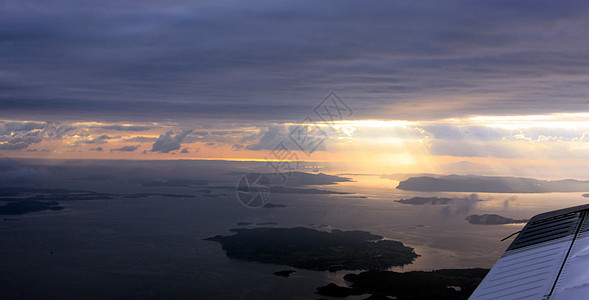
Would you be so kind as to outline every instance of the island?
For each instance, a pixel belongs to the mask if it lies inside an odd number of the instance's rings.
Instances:
[[[20,215],[25,214],[31,212],[37,212],[47,210],[51,210],[55,211],[64,209],[64,207],[59,205],[59,203],[54,201],[19,201],[15,202],[10,202],[0,207],[0,215]]]
[[[471,215],[465,218],[468,222],[472,224],[485,225],[498,225],[507,224],[522,223],[526,223],[529,221],[526,219],[522,219],[518,220],[505,217],[495,214],[485,214],[481,215]]]
[[[178,194],[174,194],[154,193],[134,193],[136,194],[122,195],[123,198],[133,199],[138,198],[143,198],[153,196],[160,196],[170,198],[193,198],[197,197],[194,195]]]
[[[279,194],[304,194],[327,195],[350,195],[353,193],[346,192],[342,192],[313,188],[306,188],[292,187],[280,185],[273,185],[271,188],[272,193]],[[219,186],[215,187],[211,187],[213,188],[225,190],[235,190],[235,186]]]
[[[340,182],[350,182],[351,180],[350,178],[333,175],[328,175],[323,173],[319,173],[315,174],[295,171],[289,174],[287,178],[286,185],[291,186],[319,185],[327,185],[334,184]],[[267,174],[271,176],[276,174]],[[282,182],[282,180],[279,181]]]
[[[134,199],[155,196],[159,196],[169,198],[195,198],[196,195],[158,193],[137,193],[124,195],[122,194],[112,194],[81,190],[59,189],[44,189],[24,187],[8,187],[0,189],[0,202],[8,202],[4,205],[0,205],[0,215],[19,215],[47,210],[56,211],[64,209],[59,202],[72,201],[103,200],[108,200],[118,198]]]
[[[447,204],[453,200],[453,199],[449,198],[427,197],[412,197],[414,198],[395,200],[395,202],[396,202],[404,204],[421,205],[428,204],[438,205],[436,204]]]
[[[284,270],[282,271],[278,271],[273,273],[273,275],[281,277],[286,277],[284,278],[290,277],[291,274],[297,272],[294,270]]]
[[[267,203],[263,206],[261,207],[266,208],[283,208],[287,206],[283,204],[281,204]]]
[[[358,289],[354,289],[347,287],[337,286],[339,285],[332,283],[327,284],[327,285],[316,288],[316,292],[315,293],[323,296],[336,297],[345,297],[355,295],[360,295],[365,294],[362,290]]]
[[[347,195],[352,193],[344,192],[340,192],[328,190],[319,189],[311,188],[298,188],[294,187],[278,186],[273,186],[272,188],[272,192],[275,193],[279,193],[302,194],[322,194]]]
[[[540,180],[531,178],[515,177],[459,175],[436,176],[422,176],[409,178],[400,182],[396,189],[415,191],[432,192],[476,192],[499,193],[541,193],[564,192],[585,192],[589,190],[589,181],[581,181],[572,179],[556,180]]]
[[[332,185],[341,182],[348,182],[353,181],[349,178],[335,175],[330,175],[322,173],[309,173],[297,171],[294,171],[287,174],[288,175],[283,174],[281,175],[276,173],[263,173],[262,175],[269,179],[273,185],[277,185],[298,186],[321,185]],[[236,175],[243,176],[249,173],[245,172],[231,172],[226,175]]]
[[[414,259],[418,257],[413,248],[405,246],[400,241],[386,240],[381,236],[364,231],[349,231],[333,230],[329,232],[302,227],[290,228],[270,228],[265,227],[250,229],[231,229],[236,235],[224,236],[219,235],[205,239],[221,243],[229,258],[285,265],[298,268],[324,271],[353,270],[383,270],[393,266],[399,266],[412,263]]]
[[[348,274],[344,276],[345,280],[351,283],[351,287],[342,287],[333,283],[317,288],[316,294],[333,297],[344,297],[356,295],[372,294],[373,299],[386,299],[387,296],[395,297],[395,299],[467,299],[474,291],[478,285],[489,271],[488,269],[473,268],[475,269],[446,269],[431,271],[413,271],[404,273],[389,271],[376,271],[374,270],[363,272],[359,274]]]
[[[145,187],[200,187],[208,185],[210,183],[206,180],[195,180],[191,179],[171,178],[173,179],[159,180],[146,180],[141,183]]]

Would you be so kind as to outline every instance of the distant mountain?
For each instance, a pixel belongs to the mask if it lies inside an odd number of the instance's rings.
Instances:
[[[434,177],[426,176],[412,177],[399,183],[396,189],[415,191],[439,192],[443,191],[448,192],[477,192],[500,193],[539,193],[562,192],[585,192],[589,191],[589,181],[581,181],[572,179],[558,180],[539,180],[531,178],[513,177],[505,177],[465,175],[447,175],[449,176]]]

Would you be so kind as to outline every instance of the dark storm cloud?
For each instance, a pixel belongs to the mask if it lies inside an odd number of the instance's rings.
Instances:
[[[121,152],[132,152],[138,149],[140,145],[135,145],[137,146],[123,146],[119,148],[116,148],[110,149],[110,152],[120,151]]]
[[[28,148],[30,145],[40,143],[43,139],[42,130],[46,127],[46,123],[24,122],[0,122],[0,150],[20,150]]]
[[[125,131],[135,132],[140,131],[144,131],[154,128],[151,126],[131,125],[106,125],[104,126],[100,126],[100,128],[108,130]]]
[[[126,142],[154,142],[158,139],[156,138],[140,136],[139,136],[131,138],[125,139],[123,140]]]
[[[243,148],[245,146],[240,144],[235,144],[232,146],[232,150],[237,151]]]
[[[81,140],[76,141],[75,145],[84,144],[102,144],[107,143],[107,141],[112,139],[116,137],[111,137],[107,135],[102,135],[97,137],[89,139]]]
[[[262,134],[256,134],[254,138],[245,136],[245,141],[254,140],[254,142],[245,146],[245,149],[250,150],[266,150],[270,151],[278,149],[301,150],[307,153],[311,153],[318,150],[320,151],[326,149],[326,145],[332,141],[329,134],[332,131],[326,131],[318,130],[319,127],[315,124],[307,124],[309,125],[299,124],[301,125],[281,126],[269,126],[259,140],[255,139]]]
[[[8,122],[3,124],[6,131],[12,132],[19,131],[31,131],[37,129],[42,129],[46,127],[46,123],[25,122]]]
[[[423,119],[473,114],[514,114],[585,110],[587,106],[589,54],[587,3],[582,1],[468,1],[440,2],[390,1],[359,2],[355,1],[211,2],[102,1],[98,3],[60,0],[49,4],[39,1],[7,1],[0,3],[0,54],[3,62],[0,71],[0,110],[18,115],[45,112],[45,118],[76,113],[76,117],[93,118],[165,119],[178,116],[290,121],[302,119],[331,90],[336,91],[362,117]]]
[[[173,135],[173,131],[169,131],[164,135],[160,135],[158,139],[154,143],[150,151],[153,152],[168,153],[172,151],[180,149],[182,143],[184,139],[188,134],[192,132],[192,130],[186,130],[176,135]]]
[[[279,140],[283,140],[288,141],[287,135],[287,131],[283,128],[278,126],[270,126],[267,130],[257,143],[251,144],[245,147],[247,148],[245,149],[252,150],[273,149],[279,141]],[[250,140],[247,137],[246,140]]]
[[[95,148],[91,148],[88,150],[92,151],[96,151],[101,152],[105,150],[101,147],[97,147]]]
[[[208,132],[204,131],[196,131],[192,133],[194,134],[193,135],[197,136],[198,137],[203,137],[208,135]]]
[[[17,132],[6,133],[0,134],[0,150],[20,150],[25,149],[31,145],[36,144],[42,141],[43,139],[41,132],[37,131],[21,131]]]

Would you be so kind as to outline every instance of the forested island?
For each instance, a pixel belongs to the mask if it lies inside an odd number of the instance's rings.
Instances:
[[[51,210],[55,211],[64,209],[64,207],[59,205],[59,203],[54,201],[37,201],[29,200],[31,201],[26,201],[10,202],[0,207],[0,215],[20,215],[31,212],[37,212],[47,210]]]
[[[434,205],[441,204],[446,204],[450,203],[454,199],[450,198],[449,198],[427,197],[412,197],[414,198],[395,200],[395,202],[396,202],[404,204],[419,205],[430,204]]]
[[[92,191],[68,189],[44,189],[24,187],[6,187],[0,189],[0,203],[5,202],[7,203],[0,206],[0,215],[19,215],[47,210],[56,211],[66,208],[61,205],[59,201],[76,201],[99,200],[108,200],[118,198],[136,199],[154,196],[158,196],[170,198],[195,198],[195,195],[157,193],[112,194],[96,192]]]
[[[351,283],[351,287],[342,287],[332,283],[317,288],[316,294],[333,297],[344,297],[356,295],[372,294],[373,299],[392,299],[386,296],[396,297],[394,299],[434,299],[438,300],[463,299],[467,299],[474,291],[478,285],[489,271],[488,269],[474,268],[476,269],[449,269],[437,270],[428,272],[424,271],[414,271],[402,273],[389,271],[368,271],[357,274],[348,274],[344,276],[345,280]]]
[[[222,244],[227,256],[231,258],[268,263],[281,264],[304,269],[337,271],[342,270],[383,270],[393,266],[399,266],[412,263],[414,259],[418,256],[411,247],[404,246],[400,241],[384,240],[382,236],[372,234],[365,231],[348,231],[334,230],[327,232],[301,227],[295,228],[273,228],[231,229],[237,234],[228,236],[218,235],[205,240],[217,241]]]
[[[509,224],[526,223],[529,221],[526,219],[514,219],[505,217],[495,214],[485,214],[481,215],[471,215],[465,218],[468,222],[472,224],[487,225],[496,225]]]
[[[465,175],[449,175],[437,177],[429,176],[412,177],[400,182],[396,189],[415,191],[432,192],[476,192],[499,193],[541,193],[564,192],[585,192],[589,190],[589,181],[581,181],[572,179],[556,180],[540,180],[531,178],[515,177],[487,176]]]

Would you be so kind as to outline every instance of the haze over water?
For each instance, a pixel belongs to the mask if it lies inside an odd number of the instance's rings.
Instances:
[[[160,161],[111,162],[107,161],[63,162],[59,164],[35,161],[22,161],[17,169],[45,173],[35,181],[35,188],[67,189],[73,191],[88,190],[116,195],[109,199],[85,199],[59,201],[64,210],[35,212],[22,215],[5,216],[0,224],[1,248],[2,266],[3,295],[33,298],[46,295],[52,298],[98,295],[118,298],[133,295],[139,297],[199,297],[215,299],[238,298],[272,299],[277,293],[290,295],[290,299],[308,299],[317,287],[331,282],[345,284],[342,278],[348,271],[330,272],[298,270],[291,278],[276,277],[271,273],[291,268],[287,266],[237,261],[226,257],[219,244],[202,239],[219,234],[230,234],[230,228],[287,227],[307,227],[322,230],[363,230],[401,241],[421,255],[413,264],[392,269],[400,271],[454,268],[491,267],[509,244],[499,240],[522,228],[523,224],[505,225],[473,225],[464,220],[467,215],[493,213],[516,219],[528,218],[540,212],[585,203],[580,193],[518,194],[477,193],[479,201],[466,200],[472,193],[430,193],[395,190],[398,182],[375,175],[341,175],[354,181],[324,185],[302,186],[293,188],[314,188],[351,194],[328,194],[272,193],[270,203],[285,207],[251,209],[243,206],[235,196],[235,186],[241,175],[230,170],[259,170],[265,168],[264,163],[194,161],[190,162]],[[410,205],[394,202],[416,196],[457,198],[449,204]],[[166,179],[179,177],[201,185],[165,185]],[[12,187],[27,187],[25,182],[13,183]],[[145,197],[129,197],[137,193],[150,193]],[[52,192],[32,192],[48,195]],[[173,197],[167,194],[186,196]]]

